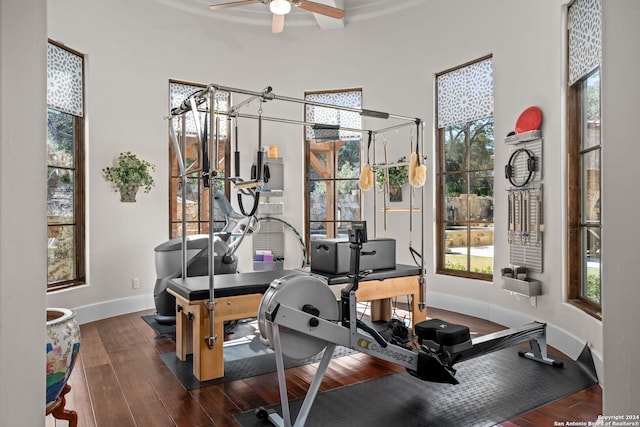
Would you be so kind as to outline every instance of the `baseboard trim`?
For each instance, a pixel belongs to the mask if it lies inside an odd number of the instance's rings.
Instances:
[[[74,308],[76,312],[76,318],[79,324],[83,324],[111,317],[143,310],[153,309],[155,306],[153,295],[140,295],[114,300],[107,301]]]

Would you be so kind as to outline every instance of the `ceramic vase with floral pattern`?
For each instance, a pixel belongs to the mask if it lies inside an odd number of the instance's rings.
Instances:
[[[80,329],[75,317],[75,311],[64,308],[48,308],[46,327],[47,332],[46,353],[46,399],[47,407],[54,404],[68,380],[74,366],[80,346]]]

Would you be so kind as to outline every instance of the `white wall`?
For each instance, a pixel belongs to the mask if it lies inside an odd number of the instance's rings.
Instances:
[[[640,201],[636,190],[640,175],[636,160],[640,155],[637,139],[636,117],[640,114],[638,77],[640,73],[640,58],[630,46],[637,46],[640,41],[640,30],[637,24],[640,19],[640,3],[634,0],[603,1],[603,59],[602,76],[603,170],[604,168],[602,215],[604,225],[602,242],[603,258],[603,288],[602,292],[604,323],[604,357],[607,362],[604,369],[607,382],[603,395],[604,413],[610,415],[638,414],[640,406],[640,371],[636,365],[640,351],[639,315],[640,288],[634,271],[638,261],[638,242],[640,237],[636,220],[640,211]]]
[[[45,344],[46,236],[46,164],[44,144],[46,136],[46,8],[43,0],[25,0],[20,2],[0,0],[0,205],[2,209],[0,213],[0,426],[34,426],[43,424],[45,412]]]
[[[589,342],[597,359],[602,357],[602,323],[564,302],[565,274],[563,269],[566,240],[564,188],[565,176],[564,103],[564,1],[537,1],[534,8],[531,1],[439,2],[429,5],[429,16],[434,17],[425,24],[437,43],[434,47],[427,43],[427,52],[434,52],[426,69],[436,71],[443,70],[489,53],[493,53],[494,75],[495,158],[495,252],[494,283],[487,283],[429,274],[430,303],[436,301],[445,307],[486,318],[511,326],[528,319],[548,322],[552,344],[573,357],[577,356],[585,342]],[[535,276],[543,283],[543,295],[537,298],[536,307],[532,307],[528,298],[513,296],[501,289],[499,269],[509,265],[506,228],[506,192],[508,185],[502,174],[503,166],[507,163],[509,152],[502,139],[512,130],[521,111],[532,105],[539,106],[543,113],[543,167],[542,176],[544,187],[544,272]],[[435,231],[430,229],[425,236],[427,242],[435,242]],[[429,259],[435,260],[434,246],[430,245]],[[465,14],[456,13],[464,3]],[[601,373],[601,363],[596,360],[597,367]],[[441,19],[448,16],[456,19]]]
[[[173,10],[152,0],[136,1],[58,0],[50,3],[48,36],[88,55],[87,72],[89,235],[89,286],[48,296],[48,304],[78,307],[85,320],[136,307],[150,307],[154,280],[153,247],[167,238],[167,138],[164,117],[167,113],[167,81],[171,78],[258,90],[270,84],[278,94],[301,98],[305,90],[362,87],[365,108],[425,118],[430,175],[426,188],[425,241],[429,303],[490,319],[510,326],[531,319],[549,322],[551,343],[575,358],[585,341],[590,343],[599,367],[603,349],[601,322],[564,303],[564,277],[563,262],[565,245],[563,69],[563,4],[561,0],[529,0],[431,1],[394,15],[362,22],[348,22],[344,30],[322,32],[314,28],[288,28],[279,36],[271,36],[268,27],[248,27]],[[501,139],[512,129],[520,112],[532,104],[543,110],[545,242],[544,271],[540,276],[544,293],[533,308],[527,299],[514,297],[501,289],[498,275],[493,283],[458,279],[434,274],[433,185],[433,74],[488,54],[493,54],[495,98],[496,172],[495,196],[496,245],[495,270],[508,264],[505,228],[507,184],[500,173],[509,153]],[[132,205],[121,204],[99,174],[118,152],[131,149],[157,165],[155,188]],[[267,124],[263,144],[278,144],[286,163],[286,219],[302,231],[303,207],[301,130],[294,125]],[[409,262],[406,247],[408,237],[407,220],[393,215],[387,235],[397,237],[401,261]],[[294,104],[271,102],[264,105],[265,114],[302,118],[302,107]],[[408,132],[389,135],[391,160],[408,153]],[[246,122],[243,132],[247,158],[254,149],[255,122]],[[300,255],[294,238],[289,246],[293,267]],[[131,290],[131,277],[141,277],[142,288]],[[389,124],[367,120],[363,126],[375,129]],[[371,216],[371,195],[366,204]]]

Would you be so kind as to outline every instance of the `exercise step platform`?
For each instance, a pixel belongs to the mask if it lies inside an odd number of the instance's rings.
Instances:
[[[432,341],[446,348],[452,349],[457,352],[472,346],[469,328],[467,326],[450,323],[439,319],[432,319],[420,322],[415,325],[415,332],[421,343],[424,340]]]

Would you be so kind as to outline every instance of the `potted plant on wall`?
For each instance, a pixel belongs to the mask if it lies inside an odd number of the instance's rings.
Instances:
[[[155,166],[148,161],[140,159],[137,155],[129,151],[120,153],[116,159],[114,166],[103,168],[103,177],[110,183],[114,190],[120,193],[122,202],[136,202],[135,198],[138,191],[141,187],[146,194],[154,186],[154,182],[151,172],[155,170]]]
[[[389,194],[389,201],[394,202],[402,201],[402,186],[408,182],[408,166],[404,165],[400,166],[388,167],[389,186],[388,184]],[[379,169],[377,172],[376,179],[383,189],[386,178],[384,169]],[[402,156],[396,163],[406,163],[406,157]]]

